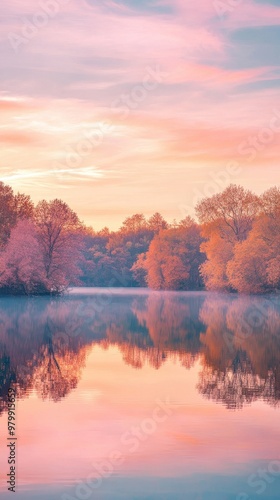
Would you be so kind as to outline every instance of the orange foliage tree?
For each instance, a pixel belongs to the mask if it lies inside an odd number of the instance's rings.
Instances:
[[[163,230],[155,236],[146,255],[141,254],[133,268],[136,278],[142,277],[141,270],[146,271],[146,282],[150,288],[159,290],[163,289],[172,290],[198,289],[203,285],[199,273],[199,267],[204,258],[200,251],[200,247],[202,240],[199,227],[191,218],[188,225],[172,228],[167,230]]]
[[[202,245],[201,250],[207,255],[207,260],[201,267],[201,273],[207,289],[224,290],[232,288],[227,273],[227,266],[234,254],[234,248],[236,244],[245,240],[252,228],[253,223],[260,210],[260,205],[259,198],[249,191],[240,186],[231,185],[222,192],[211,197],[203,200],[197,205],[196,210],[197,215],[202,226],[202,234],[206,241]]]
[[[280,190],[277,188],[272,188],[264,193],[260,198],[261,213],[253,224],[253,227],[247,240],[235,246],[234,257],[227,267],[227,271],[230,282],[236,291],[246,293],[263,293],[272,291],[280,288]]]

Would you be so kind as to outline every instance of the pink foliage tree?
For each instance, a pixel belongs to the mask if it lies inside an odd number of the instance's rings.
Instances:
[[[44,264],[45,276],[47,286],[50,291],[59,293],[66,289],[70,284],[78,283],[77,278],[81,272],[79,266],[82,259],[83,240],[82,235],[82,226],[76,213],[70,209],[68,205],[60,200],[55,200],[48,202],[44,200],[39,203],[35,210],[35,221],[37,232],[37,236],[42,254]]]
[[[17,226],[11,232],[10,239],[5,249],[0,256],[0,286],[16,293],[24,293],[28,294],[35,293],[39,291],[45,291],[46,287],[43,258],[39,243],[37,239],[36,229],[33,223],[27,220],[23,220],[18,222]]]
[[[0,255],[0,288],[10,293],[30,294],[45,293],[61,293],[71,284],[77,283],[77,278],[81,272],[79,266],[82,256],[82,226],[77,216],[66,204],[59,200],[49,202],[40,202],[35,211],[32,222],[26,219],[20,220],[12,230],[8,241]]]

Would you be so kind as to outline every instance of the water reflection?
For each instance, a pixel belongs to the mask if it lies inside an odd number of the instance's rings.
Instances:
[[[117,346],[122,353],[124,362],[138,369],[147,364],[159,370],[169,357],[188,369],[198,360],[201,364],[198,391],[206,397],[225,404],[229,408],[239,408],[260,398],[273,405],[278,405],[280,398],[280,306],[279,299],[265,299],[200,293],[184,294],[151,293],[144,295],[115,295],[106,302],[101,302],[94,294],[86,296],[75,295],[57,299],[43,298],[8,298],[0,300],[0,412],[6,408],[8,388],[16,384],[18,396],[23,398],[34,390],[44,399],[59,401],[77,387],[87,356],[93,345],[100,344],[105,350],[111,345]]]
[[[246,403],[250,403],[258,399],[263,399],[269,403],[275,405],[279,404],[280,394],[280,316],[279,301],[255,298],[245,297],[231,299],[230,297],[216,299],[210,296],[201,307],[200,317],[206,326],[206,331],[200,337],[202,344],[203,365],[198,390],[207,397],[226,404],[230,408],[240,408]]]

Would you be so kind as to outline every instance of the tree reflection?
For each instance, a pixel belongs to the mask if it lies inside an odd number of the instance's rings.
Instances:
[[[69,393],[72,389],[76,388],[80,377],[82,367],[85,366],[86,346],[81,346],[78,351],[75,348],[72,337],[61,337],[61,334],[56,329],[55,325],[48,319],[45,328],[43,343],[38,352],[38,363],[35,368],[33,375],[34,387],[39,394],[45,399],[49,398],[55,401],[58,401]],[[69,339],[68,343],[64,340]]]
[[[5,301],[5,310],[0,308],[1,331],[0,336],[0,354],[1,358],[0,371],[1,392],[0,397],[0,409],[4,409],[7,403],[8,391],[11,386],[16,387],[17,397],[22,398],[28,395],[34,389],[40,394],[43,399],[49,398],[57,402],[77,386],[80,376],[81,370],[85,363],[86,351],[88,346],[86,340],[82,335],[83,331],[83,321],[78,313],[80,305],[78,301],[67,304],[62,301],[57,302],[49,299],[21,299],[14,301]]]
[[[239,408],[258,399],[262,399],[273,405],[278,405],[280,398],[280,333],[279,329],[280,321],[280,313],[277,301],[257,298],[241,297],[232,299],[228,297],[221,301],[211,298],[207,299],[201,310],[200,315],[207,327],[205,334],[201,335],[203,346],[203,366],[198,386],[198,390],[207,397],[223,403],[229,408]]]
[[[146,298],[137,298],[131,302],[129,314],[127,312],[127,305],[124,311],[120,309],[115,311],[115,316],[106,331],[106,337],[111,344],[118,345],[122,353],[125,362],[136,368],[141,368],[144,364],[148,364],[158,370],[168,359],[179,359],[184,366],[191,367],[199,353],[201,344],[199,339],[199,335],[203,325],[197,316],[201,302],[200,298],[190,303],[180,299],[176,296],[164,296],[156,292]]]
[[[27,397],[33,389],[44,399],[58,401],[65,397],[78,385],[88,353],[95,344],[105,349],[115,345],[122,354],[124,362],[138,370],[147,364],[158,370],[169,360],[190,370],[198,360],[201,370],[197,388],[202,395],[222,404],[231,409],[240,408],[259,399],[278,406],[280,398],[280,308],[278,300],[209,294],[164,294],[156,292],[143,296],[139,295],[122,297],[117,295],[101,307],[96,297],[34,298],[0,299],[0,412],[6,409],[8,389],[12,386],[16,387],[18,398]]]

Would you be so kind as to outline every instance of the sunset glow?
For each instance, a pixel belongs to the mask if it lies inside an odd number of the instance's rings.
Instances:
[[[61,198],[71,206],[87,224],[99,229],[106,225],[113,229],[118,228],[128,214],[142,212],[148,217],[158,209],[169,221],[194,213],[194,206],[200,198],[222,190],[232,181],[259,193],[277,183],[280,147],[279,64],[278,48],[280,13],[279,2],[247,1],[230,8],[222,15],[216,4],[227,2],[168,0],[134,0],[112,1],[75,0],[61,1],[12,0],[4,4],[1,43],[2,80],[0,102],[1,181],[32,196],[32,200]]]

